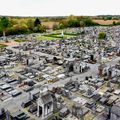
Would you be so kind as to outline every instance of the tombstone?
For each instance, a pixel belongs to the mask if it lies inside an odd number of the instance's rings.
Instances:
[[[27,67],[29,64],[29,59],[27,59]]]
[[[54,102],[57,102],[53,100],[55,99],[52,98],[52,96],[48,90],[48,88],[43,87],[40,91],[40,97],[39,97],[37,102],[38,106],[37,115],[39,118],[41,115],[42,119],[43,120],[48,120],[48,118],[52,116],[54,111]]]
[[[95,102],[93,105],[92,111],[95,116],[96,116],[96,110],[97,106]]]
[[[103,75],[103,69],[104,69],[102,65],[101,64],[98,68],[99,73],[98,73],[101,78]]]
[[[107,76],[107,70],[105,68],[104,75],[105,76]]]
[[[29,100],[31,100],[31,92],[29,92]]]
[[[107,86],[108,87],[111,89],[112,88],[111,83],[112,82],[108,81]]]
[[[83,109],[80,104],[76,103],[72,108],[72,114],[76,116],[77,117],[79,118],[77,119],[84,120]]]
[[[62,31],[61,36],[64,37],[64,33],[62,29]]]
[[[94,61],[94,55],[90,55],[90,60],[93,61]]]
[[[108,70],[108,77],[110,77],[111,79],[112,75],[112,69],[111,66]]]
[[[10,112],[7,110],[6,113],[6,120],[11,120]]]
[[[87,76],[86,75],[85,80],[88,80],[90,78]]]
[[[89,96],[93,94],[92,90],[91,89],[90,87],[87,91],[87,95],[89,95]]]

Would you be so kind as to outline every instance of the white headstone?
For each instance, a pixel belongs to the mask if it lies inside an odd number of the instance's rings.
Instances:
[[[63,29],[61,35],[63,38],[64,34]]]

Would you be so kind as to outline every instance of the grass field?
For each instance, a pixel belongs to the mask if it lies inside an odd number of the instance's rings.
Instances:
[[[22,43],[23,42],[27,42],[27,40],[20,39],[16,39],[18,40],[15,40],[15,42]]]
[[[56,40],[64,38],[69,38],[79,36],[76,34],[66,34],[68,33],[64,34],[64,37],[61,36],[61,33],[54,33],[52,34],[42,35],[37,37],[38,40]]]
[[[37,39],[40,40],[56,40],[56,38],[48,37],[41,35],[43,36],[38,36]]]

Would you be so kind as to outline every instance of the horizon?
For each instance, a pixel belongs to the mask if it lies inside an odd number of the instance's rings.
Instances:
[[[14,16],[31,17],[48,17],[63,16],[67,16],[71,15],[78,16],[91,16],[108,15],[120,15],[120,9],[119,4],[116,4],[115,7],[113,7],[114,3],[120,2],[117,0],[116,1],[112,0],[96,0],[98,1],[94,0],[89,1],[87,0],[75,0],[77,1],[71,0],[33,0],[12,0],[12,2],[9,0],[5,0],[1,2],[0,7],[0,15],[3,16]]]
[[[73,16],[74,16],[78,17],[76,16],[81,17],[79,16],[86,17],[93,17],[106,16],[120,16],[120,15],[114,15],[110,14],[102,15],[75,15],[71,14],[67,16],[24,16],[20,15],[22,16],[12,15],[0,15],[0,17],[27,17],[25,18],[30,17],[38,17],[39,19],[39,17],[43,18],[56,17],[68,17],[72,15]]]

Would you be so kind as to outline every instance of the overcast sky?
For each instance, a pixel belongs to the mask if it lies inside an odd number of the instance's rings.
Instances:
[[[5,15],[22,16],[58,16],[75,15],[111,15],[120,15],[120,0],[0,0],[0,15]]]

